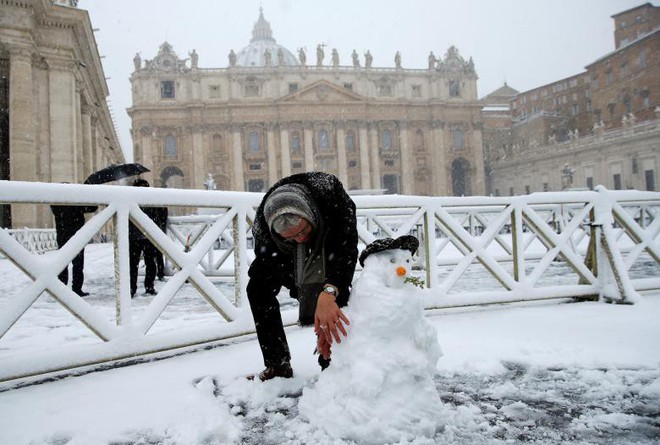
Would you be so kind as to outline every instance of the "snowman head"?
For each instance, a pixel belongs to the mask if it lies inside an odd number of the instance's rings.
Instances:
[[[364,262],[364,272],[377,276],[380,283],[389,288],[399,288],[403,287],[405,280],[411,276],[412,255],[409,250],[397,249],[391,249],[371,254]]]
[[[388,287],[401,287],[405,281],[405,278],[410,276],[410,269],[412,262],[412,256],[416,251],[419,245],[419,241],[414,237],[409,235],[405,235],[395,239],[389,238],[385,238],[379,239],[369,244],[361,254],[359,260],[361,265],[365,267],[365,272],[372,269],[377,274],[382,274],[381,277]]]

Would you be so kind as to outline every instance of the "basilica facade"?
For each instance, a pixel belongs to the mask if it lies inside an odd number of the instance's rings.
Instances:
[[[392,67],[373,67],[370,52],[360,56],[354,50],[350,63],[341,63],[337,52],[318,44],[315,54],[293,53],[276,42],[269,24],[261,11],[248,45],[240,51],[229,53],[227,67],[205,68],[199,67],[199,56],[193,49],[184,60],[168,42],[163,43],[155,57],[144,61],[136,54],[134,71],[131,76],[133,103],[128,112],[131,117],[135,160],[150,167],[153,182],[162,186],[199,189],[212,182],[218,190],[263,192],[281,177],[300,172],[319,170],[336,174],[349,190],[420,195],[476,195],[485,193],[481,113],[481,104],[477,97],[477,77],[472,59],[465,60],[453,46],[437,59],[431,52],[427,68],[409,69],[402,67],[401,54],[395,53]]]

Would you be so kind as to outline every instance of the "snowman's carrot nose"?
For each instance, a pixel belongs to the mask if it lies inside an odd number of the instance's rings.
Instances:
[[[401,266],[399,266],[398,268],[397,266],[396,272],[398,276],[402,276],[406,275],[407,271],[405,267]]]

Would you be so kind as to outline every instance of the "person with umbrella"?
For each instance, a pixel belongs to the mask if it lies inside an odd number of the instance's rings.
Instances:
[[[129,245],[130,267],[130,283],[131,297],[135,297],[137,289],[137,279],[140,257],[144,255],[145,273],[144,285],[146,294],[155,295],[154,283],[157,271],[157,249],[145,235],[133,224],[133,223],[129,223]],[[141,209],[144,213],[156,223],[162,211],[163,207],[146,207]],[[133,186],[138,187],[150,187],[149,182],[143,178],[134,179]]]
[[[58,249],[62,248],[75,234],[85,223],[85,213],[91,213],[97,210],[98,206],[80,206],[52,205],[51,210],[55,218],[56,234]],[[72,290],[77,294],[82,297],[89,295],[89,293],[82,290],[82,286],[84,282],[84,248],[72,259]],[[61,282],[67,285],[68,281],[68,265],[60,273],[58,277]]]

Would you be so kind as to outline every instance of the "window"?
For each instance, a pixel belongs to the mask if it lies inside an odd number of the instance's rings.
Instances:
[[[300,153],[301,149],[300,135],[297,131],[292,133],[291,138],[291,151],[294,153]]]
[[[500,196],[500,192],[498,188],[496,188],[495,191],[495,196]]]
[[[388,84],[378,85],[378,92],[379,96],[386,97],[392,96],[392,86]]]
[[[382,149],[384,150],[388,150],[392,148],[392,138],[391,131],[388,129],[384,129],[381,134],[382,144]]]
[[[629,96],[626,96],[624,99],[624,106],[626,110],[627,114],[631,112],[631,101]]]
[[[645,170],[645,174],[646,190],[649,191],[655,191],[654,178],[654,171],[652,170]]]
[[[579,105],[577,104],[572,104],[572,106],[571,111],[574,116],[578,114],[579,112]]]
[[[292,167],[295,169],[301,169],[302,167],[302,162],[298,161],[292,163]]]
[[[322,129],[320,130],[319,130],[317,135],[318,139],[318,148],[323,150],[327,150],[329,147],[329,139],[328,132],[326,129]]]
[[[644,108],[646,108],[650,107],[650,97],[649,92],[648,90],[644,90],[640,93],[642,100],[642,104]]]
[[[353,84],[351,83],[344,83],[343,86],[346,90],[351,91],[353,91]]]
[[[390,167],[394,167],[394,161],[392,160],[385,160],[384,164],[386,165],[384,166]]]
[[[249,132],[248,136],[249,150],[252,152],[256,152],[260,151],[261,147],[260,148],[261,143],[259,134],[257,132],[253,130]]]
[[[262,169],[262,164],[260,163],[253,163],[249,165],[249,170],[254,171],[258,171]]]
[[[625,79],[625,78],[628,74],[628,66],[627,61],[623,61],[621,64],[620,68],[620,72],[619,74],[621,79]]]
[[[632,158],[632,163],[631,167],[633,175],[638,173],[638,162],[637,158]]]
[[[464,134],[462,129],[458,128],[454,128],[452,131],[453,143],[453,148],[457,149],[461,149],[464,148]]]
[[[421,85],[412,85],[412,97],[418,98],[422,96],[421,91]]]
[[[460,85],[459,81],[451,80],[453,81],[449,81],[449,96],[452,97],[460,97],[461,94]]]
[[[586,186],[589,190],[593,190],[594,185],[593,182],[593,177],[587,177],[586,180]]]
[[[356,147],[355,146],[355,135],[354,131],[350,130],[346,132],[345,142],[346,148],[347,150],[354,151]]]
[[[174,81],[162,81],[160,85],[160,89],[161,99],[171,99],[175,98],[175,86]]]
[[[209,98],[219,98],[221,97],[220,90],[220,86],[218,85],[210,85],[209,88]]]
[[[382,187],[386,189],[386,194],[394,194],[399,193],[399,183],[398,176],[394,175],[383,175],[382,182]]]
[[[622,189],[621,176],[619,173],[613,175],[613,179],[614,187],[615,190],[620,190]]]
[[[638,58],[638,64],[640,69],[644,69],[647,67],[648,57],[647,50],[648,49],[644,48],[640,51]]]
[[[548,192],[550,190],[549,185],[547,182],[544,182],[543,185],[543,190],[544,192]]]
[[[177,149],[176,138],[172,135],[168,135],[165,139],[165,156],[170,157],[176,157],[177,153]]]
[[[264,191],[265,187],[264,186],[264,181],[261,179],[250,179],[248,182],[248,191],[251,192],[260,192]]]
[[[288,87],[289,89],[289,93],[292,93],[298,91],[298,83],[289,83]]]
[[[525,185],[525,192],[526,194],[530,194],[530,187],[529,185]]]
[[[351,168],[356,168],[357,166],[357,161],[353,160],[351,160],[350,162],[349,160],[348,167]]]

